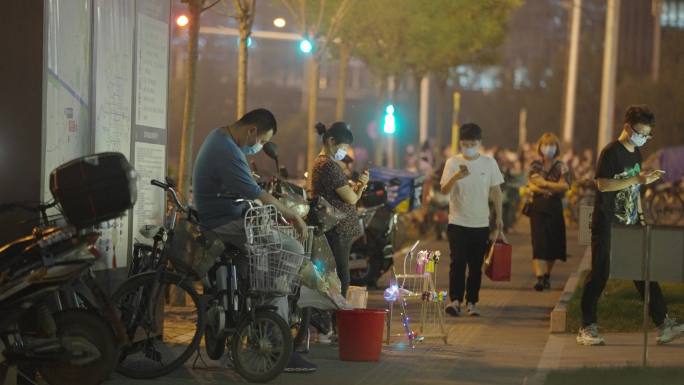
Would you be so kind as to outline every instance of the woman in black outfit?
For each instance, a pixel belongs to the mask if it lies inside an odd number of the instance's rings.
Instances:
[[[542,158],[531,163],[529,176],[530,190],[534,193],[530,215],[531,233],[533,252],[533,265],[537,280],[534,289],[540,291],[550,288],[550,275],[556,260],[565,261],[567,257],[566,248],[566,234],[563,214],[562,197],[569,187],[569,175],[567,166],[559,158],[560,151],[559,140],[554,134],[546,133],[538,140],[537,151]]]
[[[323,146],[321,151],[314,163],[312,174],[312,185],[313,195],[322,197],[339,210],[346,214],[336,227],[325,234],[335,258],[338,275],[341,281],[341,293],[345,296],[350,283],[349,260],[351,246],[354,239],[363,233],[360,225],[355,206],[366,187],[369,179],[367,171],[360,175],[358,182],[351,184],[341,166],[336,162],[344,159],[353,140],[353,135],[347,124],[343,122],[335,122],[327,129],[321,122],[315,126],[319,135],[322,136]]]

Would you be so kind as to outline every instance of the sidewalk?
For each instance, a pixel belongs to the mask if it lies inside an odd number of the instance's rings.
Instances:
[[[418,344],[414,350],[407,348],[406,338],[394,337],[390,346],[384,346],[380,363],[360,363],[339,361],[335,347],[314,344],[308,358],[320,366],[318,372],[310,375],[283,374],[271,383],[276,384],[346,385],[453,384],[531,384],[535,381],[543,385],[543,370],[561,367],[578,367],[600,363],[624,364],[624,360],[640,361],[640,337],[628,335],[607,336],[609,346],[592,349],[574,345],[574,335],[549,335],[549,313],[555,305],[569,274],[576,270],[585,249],[576,243],[577,238],[575,229],[568,228],[568,262],[558,264],[552,277],[552,290],[539,293],[531,289],[535,279],[531,271],[531,250],[528,222],[524,218],[517,227],[518,233],[509,235],[509,240],[513,245],[513,274],[511,282],[494,283],[483,277],[480,306],[482,317],[446,318],[449,335],[447,346],[439,340],[427,340]],[[135,381],[116,375],[106,384],[121,385],[163,383],[168,385],[183,384],[212,384],[243,383],[244,381],[224,363],[207,360],[211,368],[191,370],[192,359],[183,367],[170,375],[153,381]],[[663,364],[684,365],[684,346],[680,343],[671,346],[651,348],[653,360]],[[438,269],[438,290],[447,290],[449,258],[447,242],[429,242],[420,248],[441,249],[443,257]],[[385,307],[381,291],[370,292],[369,307]],[[399,317],[395,317],[393,332],[401,330]],[[415,313],[419,308],[415,302],[409,304],[410,313]]]

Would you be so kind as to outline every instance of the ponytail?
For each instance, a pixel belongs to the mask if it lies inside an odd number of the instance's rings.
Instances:
[[[354,139],[353,134],[346,122],[334,122],[331,126],[327,128],[323,123],[319,122],[314,126],[318,135],[322,137],[323,142],[332,137],[338,143],[352,144]]]

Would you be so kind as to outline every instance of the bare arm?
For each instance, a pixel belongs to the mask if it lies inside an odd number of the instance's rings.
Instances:
[[[302,218],[300,217],[293,211],[283,204],[269,193],[265,191],[262,191],[258,198],[262,203],[275,206],[278,211],[296,227],[298,231],[304,238],[307,236],[306,225]]]
[[[503,211],[502,209],[503,195],[499,185],[495,185],[490,187],[489,192],[489,197],[493,202],[497,220],[496,220],[498,229],[500,232],[503,228],[502,226],[503,224],[503,217],[502,215]]]
[[[363,189],[359,189],[356,191],[351,187],[349,185],[345,185],[335,190],[336,192],[343,201],[349,204],[356,204],[362,195]]]
[[[598,189],[602,192],[606,192],[617,191],[625,189],[631,186],[639,183],[638,177],[634,176],[629,178],[622,179],[602,178],[597,178],[597,185]]]
[[[549,181],[537,174],[534,174],[530,180],[532,184],[540,188],[544,189],[553,193],[563,193],[569,189],[569,186],[565,179],[561,178],[558,182]]]
[[[449,178],[449,179],[445,184],[441,185],[441,192],[444,194],[449,194],[452,190],[457,181],[466,177],[469,173],[468,171],[464,172],[460,170],[453,175]]]

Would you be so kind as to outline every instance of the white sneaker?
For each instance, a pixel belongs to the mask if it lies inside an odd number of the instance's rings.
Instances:
[[[580,328],[579,332],[576,338],[577,344],[582,345],[588,346],[605,345],[605,339],[599,335],[598,330],[598,324],[592,324],[586,327]]]
[[[460,316],[461,312],[460,303],[458,300],[454,300],[445,307],[445,309],[446,313],[452,316],[456,317]]]
[[[331,344],[336,342],[337,341],[337,337],[332,330],[327,334],[319,334],[318,338],[318,342],[322,344]]]
[[[467,306],[467,311],[470,317],[471,316],[480,316],[480,312],[479,310],[474,303],[468,303]]]
[[[658,329],[658,336],[656,341],[659,345],[668,343],[680,337],[684,336],[684,325],[677,323],[675,319],[673,318],[666,317],[664,322]]]

